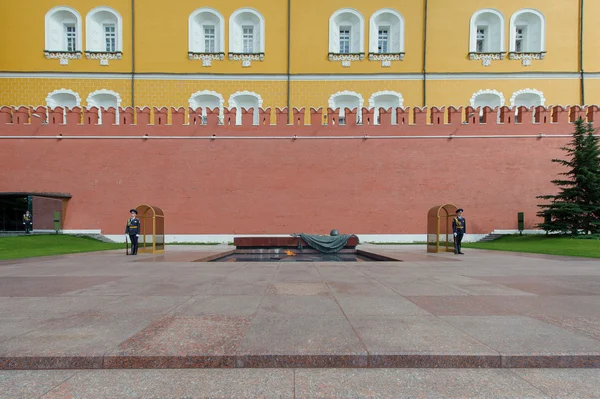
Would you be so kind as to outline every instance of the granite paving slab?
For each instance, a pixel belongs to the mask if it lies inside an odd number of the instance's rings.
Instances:
[[[253,283],[241,282],[223,281],[219,281],[210,287],[209,291],[202,293],[207,293],[213,295],[264,295],[269,285],[268,282]]]
[[[352,316],[404,316],[427,315],[431,315],[429,312],[412,302],[408,299],[401,296],[361,296],[345,295],[339,294],[335,296],[338,303],[345,315]]]
[[[114,296],[99,296],[97,297],[28,297],[0,298],[0,317],[28,317],[34,319],[44,319],[58,316],[59,315],[70,315],[75,313],[94,310],[100,308],[115,298]]]
[[[320,370],[300,369],[295,372],[295,390],[296,398],[334,398],[371,399],[379,398],[410,399],[432,399],[467,398],[473,399],[510,398],[526,398],[530,399],[549,398],[543,392],[507,370],[445,369],[426,369],[334,369]]]
[[[595,399],[600,398],[600,370],[595,369],[512,369],[513,373],[554,399]]]
[[[570,331],[586,335],[595,339],[600,340],[600,314],[599,317],[563,317],[541,316],[537,317],[540,321],[557,326]]]
[[[364,295],[379,296],[394,296],[398,294],[391,289],[382,284],[375,282],[329,282],[327,285],[334,295],[342,294],[349,295],[355,295],[360,296]]]
[[[189,261],[210,253],[206,249],[174,248],[169,250],[186,254],[161,260],[151,255],[129,257],[114,253],[97,253],[39,259],[0,264],[6,294],[19,291],[21,296],[0,296],[0,368],[119,368],[198,367],[434,367],[600,367],[599,333],[600,295],[596,292],[600,277],[600,262],[473,251],[463,258],[447,254],[424,255],[421,247],[397,246],[390,250],[383,245],[382,252],[416,256],[403,262],[315,263],[206,263]]]
[[[102,370],[97,372],[89,371],[78,371],[71,377],[44,395],[40,399],[90,398],[99,399],[132,398],[140,399],[173,398],[181,399],[186,398],[236,399],[241,398],[294,398],[294,370],[286,370],[262,369],[260,370],[247,369],[243,370]]]
[[[466,367],[500,367],[501,360],[498,352],[456,328],[433,316],[350,316],[350,322],[369,353],[369,367],[451,367],[455,368]]]
[[[104,368],[175,368],[206,367],[233,367],[236,351],[250,326],[250,321],[247,317],[215,315],[207,315],[198,317],[184,316],[172,316],[166,317],[149,325],[145,329],[123,342],[116,350],[106,353],[104,360]]]
[[[72,377],[76,372],[70,371],[48,370],[50,371],[0,371],[0,399],[35,399],[39,398],[46,393]]]
[[[79,313],[68,316],[62,316],[40,322],[34,330],[22,334],[3,342],[0,346],[0,369],[62,369],[85,368],[102,368],[104,354],[114,348],[121,342],[145,328],[153,319],[137,315],[110,316],[93,313]]]
[[[69,276],[18,276],[6,277],[0,277],[0,296],[5,297],[42,297],[56,295],[78,290],[84,288],[90,287],[108,282],[117,281],[123,277],[116,276],[99,276],[91,277]]]
[[[518,296],[531,296],[535,294],[514,288],[508,287],[498,284],[486,283],[480,279],[457,275],[450,275],[448,276],[434,277],[434,281],[435,281],[443,285],[471,295]]]
[[[470,296],[407,296],[406,299],[430,313],[437,316],[479,316],[502,315],[511,315],[516,314],[504,306],[506,297],[476,296],[468,295]]]
[[[332,296],[316,295],[302,296],[286,295],[265,296],[258,311],[258,315],[266,317],[274,316],[278,317],[317,316],[330,317],[335,316],[339,317],[343,316],[342,311],[338,304]]]
[[[329,288],[325,283],[317,282],[300,282],[296,281],[292,282],[288,281],[286,282],[279,281],[270,284],[265,293],[267,295],[296,295],[300,296],[311,295],[326,295],[330,294]]]
[[[480,277],[480,279],[534,294],[541,295],[577,295],[581,296],[590,295],[600,295],[600,276],[546,276],[518,276],[496,277]]]
[[[354,332],[347,319],[342,316],[327,316],[329,317],[298,315],[291,317],[281,316],[277,317],[259,313],[252,321],[250,328],[238,347],[237,354],[237,367],[367,367],[367,351]]]
[[[263,299],[263,296],[257,295],[197,295],[187,301],[173,310],[172,311],[173,315],[178,316],[198,316],[211,315],[236,316],[250,316],[257,312],[259,305]]]
[[[554,326],[529,317],[511,316],[487,316],[483,317],[463,316],[444,316],[440,318],[491,348],[499,352],[502,357],[502,366],[508,368],[531,367],[600,367],[600,341],[595,339]]]
[[[462,291],[444,285],[437,282],[424,279],[416,279],[405,282],[398,282],[391,279],[381,281],[388,287],[398,294],[405,296],[464,296],[469,295]]]

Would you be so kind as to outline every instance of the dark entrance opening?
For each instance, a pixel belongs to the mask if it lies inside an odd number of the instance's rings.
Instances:
[[[18,232],[25,231],[25,227],[23,224],[23,215],[27,209],[31,211],[31,197],[27,196],[20,196],[2,195],[0,198],[0,231],[9,232]]]
[[[71,198],[71,194],[57,193],[5,192],[0,194],[0,232],[5,233],[20,233],[25,232],[25,227],[23,224],[23,215],[28,209],[33,216],[33,231],[40,232],[51,232],[62,230],[63,223],[66,211],[67,201]]]

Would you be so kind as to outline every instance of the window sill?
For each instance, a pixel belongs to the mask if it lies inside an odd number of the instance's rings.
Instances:
[[[530,66],[532,60],[544,60],[546,53],[544,50],[543,52],[509,52],[509,60],[521,60],[523,66]]]
[[[81,59],[82,55],[82,51],[62,51],[44,50],[45,55],[47,59],[60,59],[60,65],[68,65],[70,59]]]
[[[331,53],[331,51],[328,55],[329,61],[341,61],[343,67],[350,67],[352,61],[360,61],[364,60],[365,53]]]
[[[225,56],[224,52],[216,52],[212,53],[204,52],[194,52],[188,51],[188,56],[190,61],[195,61],[202,60],[202,67],[208,67],[212,66],[212,61],[214,60],[219,61],[223,61]]]
[[[369,61],[382,61],[382,67],[390,67],[392,61],[404,61],[405,52],[399,53],[369,53]]]
[[[119,52],[114,52],[92,51],[86,51],[86,58],[94,60],[100,60],[100,65],[104,66],[108,66],[110,60],[122,60],[122,52],[118,51]]]
[[[503,60],[507,54],[504,52],[469,52],[469,60],[481,60],[483,66],[490,66],[493,60]]]
[[[229,52],[228,55],[229,60],[236,61],[242,60],[242,67],[250,67],[252,61],[264,61],[265,53],[243,53]]]

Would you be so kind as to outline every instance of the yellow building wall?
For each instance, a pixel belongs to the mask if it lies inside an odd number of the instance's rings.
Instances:
[[[484,3],[476,2],[458,7],[456,2],[444,0],[429,0],[428,56],[427,71],[432,72],[522,72],[547,71],[565,72],[578,70],[579,0],[552,1],[544,0],[489,0]],[[484,67],[481,61],[469,60],[469,46],[470,20],[475,11],[483,8],[492,8],[502,13],[505,21],[505,52],[509,51],[510,30],[510,19],[514,13],[524,8],[532,8],[542,12],[546,21],[546,55],[544,60],[533,60],[531,66],[523,67],[520,60],[510,60],[508,54],[504,60],[496,60],[488,67]]]
[[[129,0],[82,0],[47,0],[43,1],[2,1],[0,15],[0,35],[4,38],[0,50],[0,71],[12,71],[93,72],[118,73],[131,71],[131,12]],[[121,15],[123,24],[123,55],[121,60],[110,60],[109,66],[100,66],[100,60],[87,60],[85,54],[78,60],[69,60],[69,65],[60,65],[57,59],[48,60],[45,56],[45,16],[47,12],[57,6],[68,6],[73,8],[80,14],[82,22],[82,50],[85,51],[85,19],[88,12],[97,6],[107,6],[113,8]]]
[[[429,0],[428,54],[427,69],[431,73],[460,73],[483,74],[477,79],[438,80],[431,76],[427,83],[427,101],[429,106],[468,105],[472,94],[485,88],[503,92],[507,106],[514,91],[529,88],[543,91],[547,104],[579,104],[580,83],[575,77],[579,70],[578,41],[578,0],[549,1],[539,0],[490,0],[483,4],[475,1],[459,6],[446,0]],[[297,107],[326,107],[329,97],[336,92],[347,90],[361,93],[366,107],[372,93],[385,90],[397,91],[403,95],[405,106],[422,106],[423,84],[419,75],[423,67],[423,30],[424,0],[405,2],[343,0],[292,0],[291,73],[303,75],[320,74],[313,80],[291,81],[291,103]],[[34,77],[16,78],[8,74],[0,77],[0,104],[21,105],[44,105],[47,95],[54,90],[65,88],[78,92],[84,106],[89,93],[102,88],[120,93],[123,107],[131,105],[131,84],[128,75],[131,70],[131,0],[64,0],[37,1],[3,2],[0,14],[0,35],[7,38],[0,48],[0,72],[32,72]],[[188,60],[188,17],[198,7],[214,7],[225,17],[225,52],[229,50],[229,17],[236,9],[250,5],[244,2],[208,0],[200,3],[190,0],[179,0],[171,5],[157,0],[137,0],[136,5],[136,66],[135,101],[137,106],[187,106],[190,95],[201,90],[213,90],[222,94],[226,105],[230,95],[239,91],[252,91],[261,95],[265,107],[284,107],[287,102],[287,82],[283,80],[237,80],[219,79],[219,75],[258,74],[283,76],[287,71],[287,1],[253,0],[251,6],[265,17],[266,39],[265,61],[253,61],[251,68],[243,68],[240,61],[214,61],[211,68],[202,67],[201,61]],[[110,60],[109,66],[100,66],[99,60],[70,60],[67,66],[60,65],[58,60],[46,60],[44,53],[45,14],[53,7],[60,5],[71,6],[79,12],[83,21],[82,42],[85,51],[85,17],[90,10],[100,5],[112,7],[121,14],[123,22],[123,60]],[[536,8],[546,17],[546,58],[527,67],[511,60],[493,61],[489,68],[468,59],[469,27],[472,14],[483,7],[498,9],[505,17],[505,50],[509,50],[509,22],[513,13],[523,8]],[[387,7],[395,9],[403,15],[405,22],[405,61],[392,62],[391,68],[383,68],[380,62],[368,62],[369,20],[374,11]],[[348,69],[328,60],[329,17],[339,8],[354,8],[364,17],[365,43],[365,60],[352,63]],[[600,13],[600,2],[586,1],[584,64],[587,73],[600,73],[600,28],[595,19]],[[520,73],[552,72],[572,74],[567,77],[550,76],[546,79],[527,79],[525,75],[512,79],[487,79],[483,73]],[[586,80],[586,103],[600,104],[600,79],[589,76]],[[36,72],[70,73],[81,72],[89,75],[66,78],[35,78]],[[411,74],[410,80],[371,80],[369,74]],[[121,73],[118,79],[89,79],[91,73]],[[215,80],[186,79],[185,74],[214,74]],[[145,73],[176,75],[171,78],[165,75],[150,79]]]
[[[23,105],[30,106],[46,105],[46,98],[51,91],[62,89],[69,89],[74,91],[80,95],[82,107],[87,104],[86,100],[88,95],[96,90],[105,89],[117,92],[121,98],[123,107],[129,106],[131,102],[130,89],[131,91],[130,80],[124,79],[84,79],[38,78],[2,78],[0,81],[0,104],[18,106]]]
[[[499,80],[490,79],[486,80],[432,80],[428,81],[428,97],[427,99],[429,106],[465,106],[470,104],[471,96],[480,90],[495,90],[503,94],[505,101],[504,105],[511,106],[511,98],[514,93],[520,90],[529,89],[535,89],[543,92],[545,99],[545,105],[570,105],[579,103],[579,80],[575,79],[558,79],[554,80],[542,79],[528,79],[509,80],[505,79]]]
[[[199,2],[192,0],[178,0],[167,7],[164,1],[144,0],[144,7],[136,6],[136,37],[141,38],[136,44],[136,72],[207,73],[233,74],[246,73],[287,73],[287,3],[283,1],[257,0],[250,2],[207,0]],[[202,61],[189,61],[188,56],[188,18],[193,11],[202,7],[212,7],[223,15],[225,22],[225,52],[229,51],[229,18],[238,8],[251,7],[261,13],[265,20],[265,61],[252,61],[251,68],[243,68],[241,61],[229,61],[225,53],[225,61],[213,61],[212,67],[202,67]]]
[[[403,95],[405,106],[411,106],[418,105],[422,100],[422,81],[380,80],[359,80],[361,81],[352,80],[348,81],[294,81],[291,85],[291,101],[294,107],[300,108],[305,106],[307,113],[310,107],[323,107],[325,110],[328,106],[328,101],[331,95],[346,90],[353,91],[361,95],[364,101],[364,106],[368,108],[371,95],[380,91],[389,90],[398,92]]]
[[[136,106],[161,106],[188,107],[190,96],[197,91],[210,90],[219,92],[225,98],[225,106],[228,106],[228,100],[231,95],[239,91],[251,91],[261,95],[264,107],[285,107],[287,100],[287,83],[283,81],[247,81],[234,80],[228,81],[164,80],[136,80],[135,85]],[[97,90],[104,89],[115,91],[121,96],[123,108],[131,105],[131,88],[129,80],[119,79],[32,79],[10,78],[0,80],[0,104],[13,105],[46,105],[46,96],[52,91],[64,88],[72,90],[79,94],[82,105],[86,105],[86,99],[89,94]]]
[[[292,31],[291,54],[292,74],[315,73],[355,74],[366,73],[412,73],[422,71],[423,59],[423,1],[407,2],[392,2],[385,0],[360,1],[356,0],[305,0],[293,2],[291,24]],[[373,13],[383,8],[391,8],[397,11],[405,18],[405,61],[393,61],[391,67],[382,68],[381,61],[368,61],[369,43],[369,21]],[[350,8],[360,12],[364,19],[364,43],[365,59],[361,61],[353,61],[350,67],[342,67],[341,61],[329,61],[328,57],[329,49],[329,20],[332,14],[342,8]]]

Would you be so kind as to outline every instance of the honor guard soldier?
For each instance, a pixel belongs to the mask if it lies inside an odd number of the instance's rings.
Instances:
[[[461,251],[461,243],[463,238],[466,233],[466,220],[462,217],[463,209],[459,208],[456,212],[456,216],[452,222],[452,226],[455,244],[455,254],[463,254]]]
[[[131,216],[129,220],[128,218],[125,235],[129,235],[131,243],[131,255],[137,255],[138,247],[138,240],[140,232],[140,221],[137,217],[138,211],[132,208],[130,211]]]
[[[30,234],[30,233],[32,230],[32,216],[28,209],[23,216],[23,223],[25,227],[25,230],[26,234]]]

